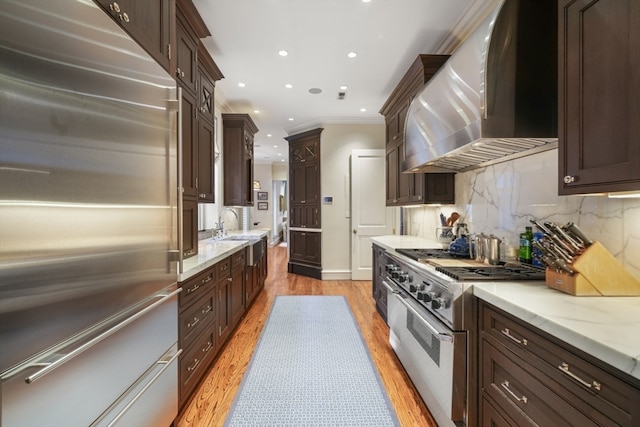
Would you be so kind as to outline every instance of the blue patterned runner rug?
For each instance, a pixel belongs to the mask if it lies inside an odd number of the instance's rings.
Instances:
[[[400,426],[348,304],[343,296],[277,296],[272,309],[225,423],[227,427],[304,426],[376,427]]]

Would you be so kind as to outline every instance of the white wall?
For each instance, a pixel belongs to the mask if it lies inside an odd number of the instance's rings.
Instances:
[[[334,280],[349,279],[351,272],[351,233],[350,220],[345,213],[349,210],[348,189],[349,159],[352,149],[383,149],[385,145],[385,130],[383,124],[359,125],[333,124],[326,124],[321,135],[321,197],[328,196],[333,197],[333,202],[329,204],[322,203],[321,208],[322,234],[322,273],[323,279]],[[385,192],[384,187],[379,190]]]
[[[528,225],[531,218],[563,224],[570,222],[577,224],[589,238],[598,241],[621,262],[630,273],[640,279],[640,199],[611,199],[601,196],[557,196],[558,156],[556,149],[456,175],[456,206],[409,208],[409,234],[434,239],[434,228],[439,224],[438,216],[441,211],[447,216],[455,210],[459,213],[467,224],[471,233],[493,233],[504,240],[502,248],[504,255],[508,254],[508,249],[517,247],[519,234]]]
[[[250,228],[272,228],[272,221],[274,205],[273,202],[274,195],[272,189],[272,169],[271,164],[254,164],[254,180],[260,181],[262,190],[254,191],[254,206],[250,209],[251,217]],[[258,192],[266,192],[267,196],[268,210],[258,210],[258,203],[265,201],[261,200],[258,200]],[[254,226],[257,221],[259,224]]]

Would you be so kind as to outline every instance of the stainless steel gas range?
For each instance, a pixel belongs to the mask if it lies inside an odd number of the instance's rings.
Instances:
[[[473,281],[488,281],[544,280],[544,270],[518,264],[493,266],[473,265],[462,267],[436,267],[430,264],[431,260],[452,259],[448,251],[436,249],[399,249],[387,252],[383,283],[387,290],[387,319],[390,329],[390,343],[439,426],[466,426],[476,424],[474,380],[477,370],[473,353],[477,347],[475,333],[476,316],[472,293]]]

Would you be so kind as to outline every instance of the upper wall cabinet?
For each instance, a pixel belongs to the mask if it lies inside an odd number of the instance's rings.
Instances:
[[[559,8],[559,194],[563,195],[640,190],[640,3],[636,0],[560,0]]]
[[[172,17],[173,0],[96,0],[129,35],[134,39],[162,66],[168,71],[170,68],[170,40]]]
[[[258,132],[258,128],[248,114],[223,114],[223,132],[224,206],[253,206],[253,147],[254,135]]]
[[[408,110],[412,100],[449,57],[448,55],[419,55],[402,78],[379,112],[385,117],[386,141],[386,206],[400,206],[416,204],[441,203],[454,203],[455,199],[454,184],[454,174],[449,173],[430,179],[431,174],[402,173],[401,168],[402,163],[405,159],[404,140],[405,123]]]

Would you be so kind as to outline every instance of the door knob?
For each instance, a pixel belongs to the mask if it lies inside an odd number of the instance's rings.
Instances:
[[[357,234],[357,229],[353,229],[353,234]]]

